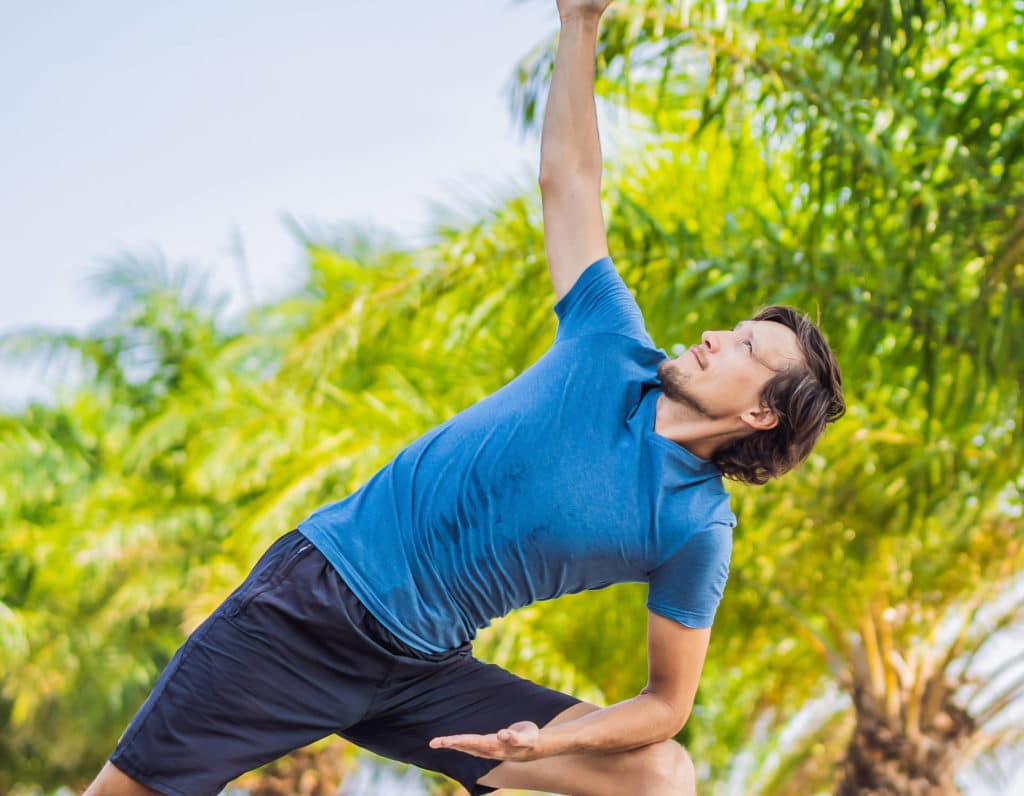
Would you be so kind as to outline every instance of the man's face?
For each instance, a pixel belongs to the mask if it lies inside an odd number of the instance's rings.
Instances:
[[[679,357],[663,361],[657,368],[664,395],[670,399],[688,406],[708,419],[744,418],[749,424],[749,412],[760,409],[760,395],[767,382],[778,373],[801,365],[802,359],[795,333],[783,324],[770,321],[744,321],[731,331],[707,331],[702,334],[701,344],[690,348]]]

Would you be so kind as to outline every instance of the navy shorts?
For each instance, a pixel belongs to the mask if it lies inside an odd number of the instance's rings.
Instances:
[[[335,569],[306,538],[294,530],[278,539],[261,558],[245,581],[205,620],[177,651],[119,741],[110,761],[127,775],[156,790],[173,796],[216,794],[233,778],[327,735],[336,734],[376,754],[448,775],[476,795],[494,791],[475,782],[501,762],[452,750],[429,748],[432,737],[463,733],[490,733],[517,721],[530,720],[542,726],[579,700],[473,658],[470,644],[434,655],[409,648],[376,621],[353,595]]]

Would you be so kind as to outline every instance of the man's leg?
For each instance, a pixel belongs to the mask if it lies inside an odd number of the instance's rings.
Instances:
[[[211,796],[240,774],[359,721],[364,716],[378,686],[393,664],[393,658],[366,638],[359,626],[364,611],[345,589],[333,568],[300,533],[293,532],[274,542],[243,584],[185,641],[156,683],[154,689],[119,741],[110,759],[87,792],[92,796],[103,794],[191,796]]]
[[[625,793],[641,796],[692,796],[696,793],[695,774],[692,762],[682,745],[670,740],[627,752],[603,754],[568,754],[526,762],[504,761],[477,781],[481,784],[498,788],[502,787],[544,791],[575,796],[620,796]],[[581,703],[565,710],[544,726],[550,726],[578,718],[600,708],[588,703]]]
[[[493,664],[485,663],[472,656],[468,643],[464,649],[449,652],[444,659],[428,661],[401,656],[365,720],[339,733],[343,738],[385,757],[443,773],[462,784],[472,796],[486,794],[503,787],[539,790],[576,796],[598,796],[602,794],[663,796],[669,794],[691,796],[694,792],[693,766],[681,745],[670,741],[618,754],[560,755],[546,760],[516,762],[487,759],[452,749],[430,747],[430,739],[457,734],[490,734],[517,721],[532,721],[541,727],[575,719],[599,707],[515,675]]]
[[[151,789],[134,780],[111,763],[107,762],[92,783],[83,794],[83,796],[161,796],[159,792]]]

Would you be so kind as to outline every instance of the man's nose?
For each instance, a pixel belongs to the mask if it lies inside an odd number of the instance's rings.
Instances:
[[[702,345],[713,353],[717,352],[719,350],[720,344],[717,333],[706,331],[702,333]]]

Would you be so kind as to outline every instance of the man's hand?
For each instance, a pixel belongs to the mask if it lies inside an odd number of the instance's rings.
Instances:
[[[539,747],[540,732],[536,723],[529,721],[521,721],[495,733],[484,735],[469,734],[438,737],[431,740],[430,747],[438,749],[442,748],[453,749],[483,758],[503,760],[526,761],[537,759],[546,756]]]
[[[610,4],[612,0],[556,0],[557,5],[560,17],[564,19],[575,16],[587,16],[600,17]]]

